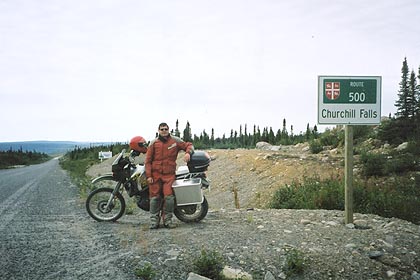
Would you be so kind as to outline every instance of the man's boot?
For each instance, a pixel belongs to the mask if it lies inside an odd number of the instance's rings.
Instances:
[[[151,198],[150,199],[150,212],[151,216],[150,217],[150,229],[156,229],[159,227],[160,217],[161,199],[158,197],[153,197]]]
[[[164,215],[164,226],[167,228],[174,228],[175,226],[172,220],[173,216],[174,209],[175,203],[175,199],[173,195],[168,195],[170,196],[165,196],[165,201],[163,209]]]

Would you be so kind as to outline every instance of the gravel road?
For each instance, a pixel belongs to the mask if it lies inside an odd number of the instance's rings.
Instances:
[[[54,159],[46,163],[25,167],[0,171],[0,279],[133,279],[133,273],[124,268],[124,258],[131,253],[119,249],[119,242],[112,233],[112,224],[104,224],[95,223],[89,218],[79,201],[76,187],[72,185],[69,178],[58,164],[58,160]]]

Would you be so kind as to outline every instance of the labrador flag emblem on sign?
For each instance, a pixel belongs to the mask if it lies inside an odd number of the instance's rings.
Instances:
[[[326,97],[330,100],[337,100],[340,95],[340,82],[326,82],[325,85],[325,91]]]

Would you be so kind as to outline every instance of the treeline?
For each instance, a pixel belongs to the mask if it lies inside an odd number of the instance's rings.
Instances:
[[[254,125],[250,131],[246,124],[242,126],[241,124],[238,130],[231,130],[230,134],[227,137],[224,133],[222,137],[215,137],[213,127],[210,133],[208,133],[204,130],[198,135],[191,133],[191,126],[188,120],[182,135],[179,129],[179,123],[177,119],[175,129],[171,129],[171,134],[180,137],[185,141],[192,142],[195,148],[200,149],[206,149],[210,148],[223,149],[248,148],[255,148],[256,143],[263,141],[275,145],[291,145],[316,139],[319,135],[316,124],[312,129],[308,124],[305,133],[294,134],[293,129],[293,125],[290,126],[290,132],[287,128],[286,119],[283,119],[283,124],[282,129],[275,130],[271,127],[265,127],[261,129],[259,126]]]
[[[379,138],[391,144],[396,144],[409,141],[413,141],[418,142],[420,138],[420,67],[419,65],[417,76],[414,70],[409,70],[407,59],[405,57],[401,71],[401,81],[399,84],[398,98],[395,104],[397,112],[388,122],[384,122],[379,133]]]
[[[21,148],[16,151],[11,149],[4,151],[0,151],[0,169],[3,169],[18,165],[25,165],[36,164],[44,162],[50,159],[50,156],[44,153],[40,153],[35,151],[25,151]]]
[[[285,118],[281,129],[274,130],[270,127],[261,128],[255,125],[250,129],[246,124],[242,126],[237,130],[232,129],[229,135],[225,135],[215,138],[213,127],[210,132],[204,130],[198,135],[191,133],[191,126],[188,120],[185,129],[180,132],[178,120],[176,122],[176,127],[170,132],[174,135],[193,143],[195,147],[202,149],[211,148],[254,148],[256,143],[263,141],[267,142],[273,145],[291,145],[304,142],[311,142],[316,144],[319,140],[321,134],[317,131],[317,126],[310,127],[308,122],[306,131],[295,135],[292,124],[288,131]],[[401,81],[399,85],[398,97],[395,103],[398,112],[393,116],[389,115],[389,120],[383,121],[379,127],[379,131],[376,137],[385,142],[395,145],[405,142],[418,142],[420,138],[420,65],[417,73],[413,70],[409,70],[407,59],[404,57],[401,73]],[[366,130],[361,127],[360,131]]]
[[[111,151],[113,155],[120,153],[122,149],[126,149],[127,153],[129,148],[127,143],[118,143],[118,142],[113,144],[107,145],[92,145],[89,147],[76,147],[72,150],[68,152],[67,152],[65,156],[69,158],[71,160],[77,160],[89,158],[93,159],[97,159],[98,158],[99,152]]]
[[[231,129],[229,135],[223,134],[223,137],[215,137],[215,131],[213,127],[208,133],[205,129],[199,134],[192,134],[192,128],[188,120],[185,127],[181,132],[179,125],[179,121],[177,119],[175,128],[171,130],[171,134],[180,137],[185,141],[192,142],[197,149],[208,149],[212,148],[223,149],[248,148],[255,148],[256,143],[262,141],[267,142],[273,145],[293,145],[298,143],[309,142],[314,153],[319,152],[325,146],[337,147],[344,142],[344,132],[337,130],[331,130],[327,129],[324,133],[319,133],[316,124],[311,128],[308,122],[305,132],[294,133],[293,124],[288,127],[286,119],[283,119],[281,128],[277,129],[270,127],[265,127],[261,128],[255,124],[250,128],[246,125],[240,125],[238,130]],[[375,138],[393,145],[397,145],[403,142],[413,142],[417,143],[420,138],[420,66],[417,77],[413,69],[410,74],[406,57],[403,62],[402,73],[402,77],[398,94],[398,98],[395,104],[397,108],[397,113],[393,116],[389,116],[389,120],[384,121],[379,125],[378,132],[372,135],[372,126],[354,126],[354,136],[355,140],[371,137]],[[123,148],[129,149],[127,143],[117,143],[110,146],[101,146],[85,148],[77,148],[69,153],[70,159],[84,158],[86,153],[91,153],[96,157],[98,151],[108,149],[114,154],[119,152]]]
[[[381,141],[395,146],[405,142],[407,143],[406,147],[400,151],[392,151],[388,153],[375,153],[371,151],[366,151],[361,154],[361,160],[364,166],[363,173],[367,176],[384,176],[388,174],[395,174],[409,172],[416,172],[420,171],[420,164],[418,160],[420,153],[420,67],[419,65],[417,77],[413,69],[409,75],[409,69],[406,57],[403,62],[401,81],[399,84],[398,98],[395,104],[397,110],[396,114],[387,120],[383,121],[379,127],[378,132],[375,138]],[[420,187],[420,177],[417,173],[413,177],[416,188]]]

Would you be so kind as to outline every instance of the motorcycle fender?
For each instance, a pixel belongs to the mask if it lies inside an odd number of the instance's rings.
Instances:
[[[104,180],[114,180],[113,175],[112,173],[108,173],[110,174],[106,174],[96,178],[92,180],[92,182],[93,184],[99,181]]]

